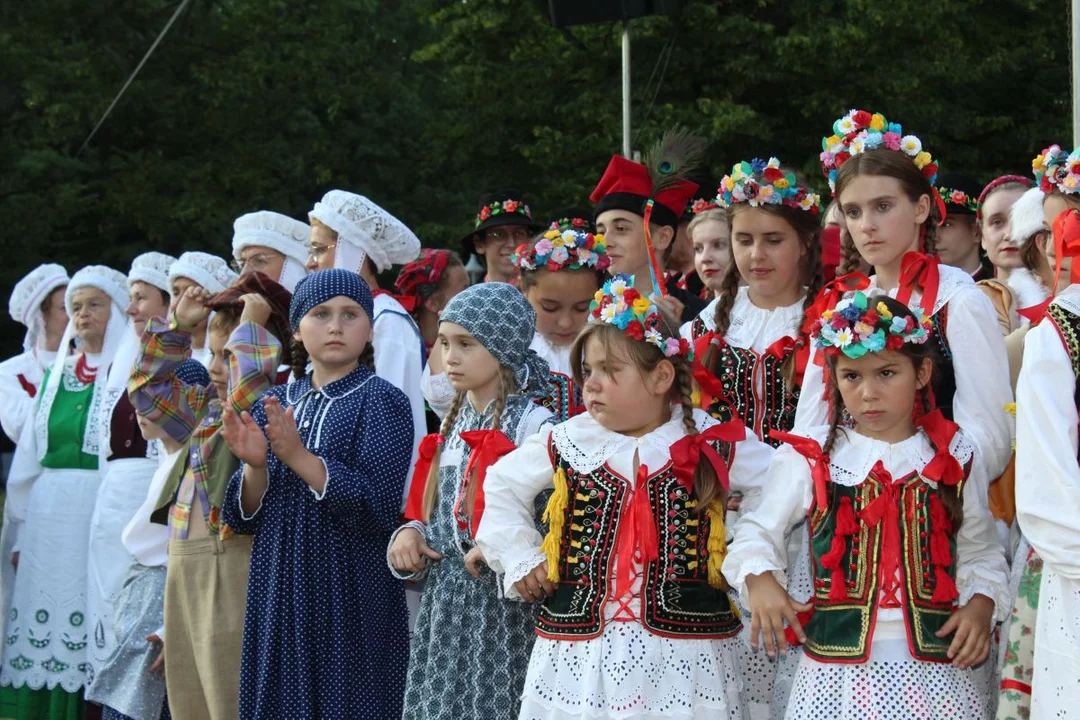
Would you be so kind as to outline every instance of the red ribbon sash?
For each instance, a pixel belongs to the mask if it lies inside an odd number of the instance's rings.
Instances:
[[[460,511],[460,506],[466,495],[464,491],[470,482],[476,483],[475,497],[468,523],[471,537],[475,538],[485,505],[484,486],[487,470],[501,458],[517,447],[503,432],[496,430],[461,431],[460,437],[472,450],[466,468],[463,483],[463,491],[459,496],[455,514],[460,526],[463,515]],[[473,471],[477,474],[473,480]]]
[[[811,475],[814,488],[815,503],[820,508],[826,507],[828,503],[827,490],[831,477],[829,469],[830,458],[828,454],[824,453],[819,443],[815,440],[790,433],[777,431],[771,433],[772,438],[788,444],[806,458],[811,467]]]
[[[729,490],[729,474],[727,465],[710,443],[716,441],[736,443],[746,439],[746,428],[740,420],[732,420],[728,422],[713,426],[694,436],[687,435],[672,444],[670,451],[674,471],[679,481],[689,493],[693,488],[695,473],[703,455],[712,466],[725,493]]]
[[[930,256],[920,252],[908,252],[903,256],[896,300],[909,306],[913,291],[918,286],[921,290],[921,306],[926,317],[931,316],[934,312],[939,286],[939,259],[935,256]]]

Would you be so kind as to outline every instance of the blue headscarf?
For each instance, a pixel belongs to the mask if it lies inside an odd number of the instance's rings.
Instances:
[[[530,347],[535,331],[536,313],[520,291],[507,283],[490,282],[469,287],[454,297],[445,307],[440,316],[440,322],[452,322],[464,328],[496,358],[500,364],[514,372],[520,394],[532,397],[544,397],[549,391],[548,380],[549,366]]]
[[[313,308],[337,296],[347,297],[358,303],[366,313],[370,322],[374,320],[373,299],[369,285],[356,273],[345,269],[335,268],[315,272],[302,279],[296,286],[292,298],[289,311],[289,321],[292,331],[296,331],[302,318]]]

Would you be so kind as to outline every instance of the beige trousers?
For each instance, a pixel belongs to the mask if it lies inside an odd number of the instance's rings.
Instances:
[[[247,586],[252,543],[252,536],[235,535],[223,542],[214,537],[169,541],[164,613],[166,681],[170,710],[175,720],[235,720],[238,715],[239,684]]]

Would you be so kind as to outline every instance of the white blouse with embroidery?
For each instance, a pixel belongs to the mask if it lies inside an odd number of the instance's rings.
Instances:
[[[797,338],[805,297],[800,297],[798,301],[790,305],[778,307],[772,310],[763,309],[754,304],[749,297],[747,286],[739,287],[730,315],[730,325],[724,337],[726,343],[734,347],[745,349],[750,349],[759,354],[763,353],[774,343],[782,337]],[[715,331],[715,309],[718,299],[714,299],[699,315],[706,327],[711,331]],[[680,329],[680,335],[691,341],[691,323],[684,323]]]

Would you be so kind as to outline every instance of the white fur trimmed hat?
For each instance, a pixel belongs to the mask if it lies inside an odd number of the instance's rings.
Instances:
[[[1009,213],[1010,224],[1009,231],[1011,241],[1018,246],[1023,246],[1037,233],[1046,229],[1043,211],[1043,201],[1046,194],[1038,187],[1026,190],[1012,206]]]
[[[9,300],[9,313],[13,320],[29,327],[33,324],[35,312],[40,313],[40,306],[52,291],[67,284],[70,280],[67,271],[61,265],[49,263],[38,266],[16,283]]]
[[[304,265],[307,258],[306,244],[310,229],[307,224],[282,214],[269,211],[259,211],[242,215],[234,221],[234,232],[232,247],[234,259],[239,261],[241,250],[251,246],[261,246],[270,248]]]
[[[136,282],[143,282],[151,285],[166,293],[170,293],[169,270],[177,259],[163,253],[152,251],[140,255],[134,258],[128,275],[128,283],[129,287]]]
[[[420,241],[412,231],[399,220],[366,197],[340,190],[331,190],[310,211],[309,216],[329,227],[338,234],[338,239],[354,246],[362,252],[361,263],[364,255],[371,258],[378,272],[383,272],[393,266],[407,263],[416,259],[420,251]],[[355,272],[359,267],[348,267]]]
[[[224,259],[204,252],[193,251],[183,253],[176,262],[171,265],[168,272],[168,279],[170,286],[176,278],[181,277],[187,278],[195,282],[204,289],[212,293],[219,293],[235,283],[239,276],[230,268]]]
[[[81,288],[90,287],[96,288],[107,294],[117,307],[124,311],[129,301],[127,277],[122,273],[112,268],[101,265],[91,265],[82,268],[72,276],[67,286],[65,294],[65,305],[68,315],[72,315],[72,299],[74,292]]]

